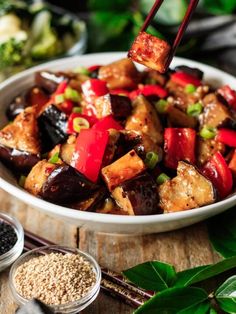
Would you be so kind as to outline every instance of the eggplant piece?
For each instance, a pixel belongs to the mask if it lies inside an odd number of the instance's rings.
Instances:
[[[142,82],[143,80],[144,84],[157,84],[161,86],[164,86],[167,80],[168,76],[160,73],[158,71],[150,69],[147,69],[149,70],[143,72],[143,77]]]
[[[177,72],[183,72],[190,75],[195,77],[201,80],[203,79],[203,75],[204,75],[203,71],[201,71],[201,70],[197,68],[193,68],[188,66],[182,65],[178,66],[177,66],[173,69]]]
[[[234,120],[229,110],[224,104],[220,102],[216,95],[212,93],[204,97],[203,102],[204,108],[202,113],[199,117],[199,119],[201,127],[206,126],[216,127],[230,126],[234,125]]]
[[[66,131],[67,127],[67,118],[66,114],[59,109],[54,105],[50,105],[45,108],[45,109],[40,115],[38,118],[38,122],[39,128],[42,144],[42,148],[43,152],[46,152],[50,150],[55,146],[60,143],[62,143],[66,141],[68,137],[68,135]]]
[[[72,157],[75,150],[76,136],[72,135],[70,135],[65,143],[62,144],[60,150],[60,158],[67,164],[71,165]]]
[[[131,113],[132,109],[131,102],[129,98],[125,96],[108,94],[97,98],[95,101],[96,114],[98,118],[101,118],[109,115],[112,114],[114,115],[115,119],[124,119],[128,117]]]
[[[133,62],[127,58],[126,58],[119,60],[107,65],[99,67],[99,71],[98,78],[107,82],[107,85],[109,89],[131,89],[136,87],[140,80],[140,75]]]
[[[68,80],[68,78],[66,74],[61,72],[55,73],[48,71],[41,71],[35,73],[35,81],[37,85],[41,87],[50,94],[54,93],[60,83],[65,80]]]
[[[142,64],[152,69],[159,71],[160,73],[164,73],[166,70],[166,63],[168,59],[171,49],[170,45],[165,41],[161,39],[149,34],[145,32],[140,32],[134,41],[128,53],[128,57],[134,61]]]
[[[33,154],[23,151],[18,150],[16,149],[10,148],[0,144],[0,159],[3,163],[4,164],[11,169],[20,174],[27,174],[31,169],[40,159],[40,155]]]
[[[10,121],[14,120],[16,116],[22,112],[27,106],[26,98],[24,94],[23,94],[16,97],[11,101],[6,110],[6,115],[9,121]]]
[[[83,200],[91,196],[97,189],[98,191],[98,186],[87,179],[83,174],[79,172],[74,168],[68,165],[64,164],[57,167],[50,173],[47,179],[44,183],[40,192],[40,196],[44,199],[54,203],[61,204],[66,204],[71,203],[77,201]]]
[[[153,107],[144,96],[141,95],[137,97],[136,98],[133,103],[134,108],[132,113],[128,118],[126,122],[125,129],[128,130],[132,130],[140,132],[140,134],[144,134],[149,136],[152,140],[153,142],[157,144],[161,144],[163,141],[162,126],[159,118],[156,111]]]
[[[204,139],[200,137],[198,137],[197,140],[197,146],[196,144],[197,150],[197,161],[199,165],[202,165],[206,163],[216,152],[220,152],[223,156],[225,152],[225,145],[222,143],[214,139]]]
[[[36,115],[36,107],[28,107],[17,116],[13,122],[5,126],[0,132],[0,144],[4,146],[37,155],[41,150],[40,144],[38,127]]]
[[[122,157],[111,164],[105,167],[101,170],[103,178],[110,192],[111,191],[115,188],[115,187],[119,185],[123,182],[132,178],[136,176],[142,172],[146,169],[146,166],[143,161],[137,154],[134,150],[131,150],[131,151]]]
[[[216,192],[214,187],[211,181],[201,174],[195,166],[182,161],[179,161],[177,169],[177,176],[170,180],[164,182],[158,189],[160,201],[159,205],[165,213],[172,212],[187,210],[210,204],[216,202]]]
[[[196,127],[198,122],[196,118],[188,115],[184,112],[178,108],[177,108],[173,105],[169,105],[166,112],[168,118],[169,126],[172,127],[192,128],[194,128]]]
[[[113,190],[112,195],[118,205],[119,206],[130,215],[147,215],[156,214],[160,213],[160,209],[158,209],[158,201],[157,186],[155,182],[151,176],[147,173],[146,173],[124,182]]]
[[[120,136],[120,132],[114,129],[110,129],[108,130],[109,134],[109,137],[107,145],[105,151],[103,159],[102,165],[105,166],[111,163],[115,155],[118,145]]]

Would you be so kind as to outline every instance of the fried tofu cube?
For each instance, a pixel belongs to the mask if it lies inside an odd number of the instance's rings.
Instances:
[[[142,64],[152,69],[159,71],[160,73],[164,73],[166,70],[166,63],[170,53],[171,49],[170,45],[165,41],[161,39],[151,35],[145,32],[140,32],[134,41],[128,53],[128,57],[134,61]]]
[[[136,150],[132,150],[111,164],[103,168],[102,169],[102,175],[105,182],[109,190],[112,191],[115,187],[119,185],[123,182],[132,178],[143,172],[146,168],[146,167],[143,161],[137,154],[135,151]]]

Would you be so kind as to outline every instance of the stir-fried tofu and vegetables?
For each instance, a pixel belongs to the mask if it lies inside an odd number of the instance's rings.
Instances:
[[[162,75],[155,70],[138,71],[131,59],[122,59],[107,65],[96,65],[88,68],[80,67],[72,72],[55,72],[43,71],[35,73],[35,85],[14,98],[7,108],[6,114],[9,120],[8,124],[0,130],[0,159],[16,176],[21,186],[34,195],[51,202],[79,210],[128,215],[143,215],[167,213],[193,209],[219,201],[234,191],[236,180],[236,132],[235,128],[236,106],[236,92],[228,86],[223,86],[215,90],[208,83],[203,81],[203,72],[182,65]]]

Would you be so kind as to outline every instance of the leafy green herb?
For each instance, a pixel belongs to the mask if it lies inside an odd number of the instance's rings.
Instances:
[[[226,14],[233,13],[233,12],[236,8],[236,1],[234,0],[203,0],[203,4],[207,11],[213,14]]]
[[[168,288],[172,286],[176,278],[176,274],[175,270],[173,266],[169,264],[156,261],[152,261],[143,263],[127,270],[123,271],[123,274],[132,282],[141,287],[145,289],[156,291],[161,291]]]
[[[59,152],[56,153],[47,161],[52,164],[56,164],[59,160]]]
[[[217,216],[213,218],[208,221],[208,231],[210,240],[213,246],[217,252],[221,254],[224,258],[235,256],[236,254],[236,213],[235,208],[231,208],[233,209],[221,215]]]
[[[154,313],[163,314],[174,314],[178,313],[185,314],[191,314],[196,312],[192,310],[195,309],[202,306],[200,305],[208,299],[208,295],[203,289],[191,287],[186,287],[182,288],[170,288],[163,291],[155,295],[150,299],[146,302],[133,313],[138,314],[142,313],[149,314],[156,314]],[[202,314],[207,312],[199,312],[199,309],[197,313]],[[205,304],[203,307],[205,308]]]
[[[216,300],[220,306],[221,309],[228,313],[236,313],[236,276],[233,276],[229,278],[216,290],[215,295]]]

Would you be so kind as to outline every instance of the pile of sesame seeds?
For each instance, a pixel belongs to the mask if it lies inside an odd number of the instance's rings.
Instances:
[[[35,257],[34,257],[22,264],[16,269],[13,280],[17,291],[21,296],[27,299],[36,298],[49,305],[57,305],[64,304],[78,300],[89,292],[96,282],[96,275],[89,261],[88,261],[82,256],[78,254],[66,253],[67,254],[57,253],[52,253]]]

